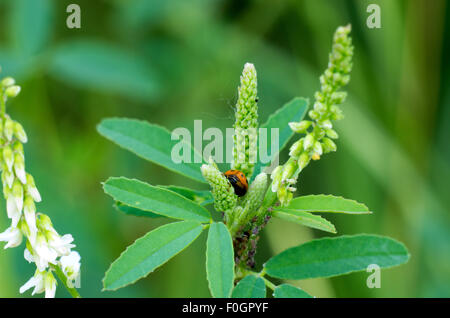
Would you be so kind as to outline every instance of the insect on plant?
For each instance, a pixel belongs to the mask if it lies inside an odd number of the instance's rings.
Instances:
[[[105,290],[114,290],[127,286],[146,276],[187,247],[204,231],[208,231],[206,251],[206,273],[210,291],[213,297],[311,297],[306,291],[288,284],[275,285],[269,278],[296,280],[336,276],[365,270],[369,264],[377,264],[381,269],[406,263],[410,256],[403,244],[387,237],[366,234],[316,239],[284,251],[266,261],[260,272],[256,271],[254,258],[260,233],[272,217],[335,234],[337,229],[321,215],[329,213],[340,213],[350,215],[364,215],[372,213],[364,204],[332,195],[313,195],[293,197],[300,172],[313,161],[318,160],[325,154],[336,150],[337,133],[333,128],[333,122],[344,117],[339,105],[346,99],[346,92],[340,90],[350,81],[353,50],[349,25],[335,31],[328,67],[320,78],[321,89],[315,94],[313,107],[307,112],[309,101],[303,98],[294,98],[269,117],[263,128],[290,128],[289,133],[280,135],[280,152],[296,134],[304,134],[290,146],[289,160],[274,169],[269,177],[264,171],[266,165],[250,160],[257,157],[258,117],[257,77],[255,67],[249,63],[245,64],[240,83],[235,114],[233,145],[233,161],[229,171],[222,173],[211,158],[201,163],[174,163],[171,159],[171,150],[174,145],[169,132],[160,126],[137,120],[120,118],[105,119],[98,126],[99,133],[124,148],[145,159],[200,182],[208,182],[211,191],[200,191],[177,186],[156,186],[134,179],[113,176],[103,183],[104,191],[113,198],[117,209],[131,215],[154,217],[160,216],[180,220],[162,226],[146,234],[131,245],[112,263],[103,280]],[[214,221],[209,210],[204,207],[210,204],[223,216],[220,220]],[[200,156],[190,144],[188,150],[195,156]],[[272,159],[279,153],[271,153]],[[310,117],[304,120],[306,113]]]

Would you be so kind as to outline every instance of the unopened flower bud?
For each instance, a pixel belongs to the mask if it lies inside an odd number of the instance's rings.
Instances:
[[[308,114],[310,118],[315,120],[319,118],[319,116],[318,112],[317,112],[314,110],[310,110],[308,113]]]
[[[309,155],[306,153],[302,153],[299,158],[298,163],[298,164],[300,168],[301,169],[302,169],[309,163],[310,159]]]
[[[336,151],[337,148],[336,145],[331,139],[327,138],[323,138],[322,141],[322,146],[323,150],[325,153],[332,152]]]
[[[289,156],[291,157],[298,158],[298,157],[301,153],[303,150],[303,145],[304,139],[302,138],[293,144],[290,148]]]
[[[304,133],[309,128],[312,123],[311,121],[304,120],[300,122],[290,122],[289,125],[291,129],[292,130],[297,133]]]
[[[287,179],[290,179],[295,173],[298,167],[296,160],[293,160],[291,159],[285,164],[281,178],[282,180],[283,181]]]
[[[12,171],[13,166],[14,162],[14,155],[12,149],[11,150],[10,146],[5,146],[3,149],[3,158],[8,170],[11,171]]]
[[[20,183],[18,179],[16,179],[13,184],[11,191],[11,195],[12,195],[15,201],[15,203],[19,212],[21,212],[23,207],[23,203],[24,193],[22,184]]]
[[[307,134],[304,140],[303,147],[304,145],[304,150],[307,150],[313,146],[315,142],[314,136],[311,134]]]
[[[320,142],[321,141],[316,141],[314,144],[313,150],[314,154],[316,154],[320,156],[322,155],[323,151],[322,146]]]
[[[14,134],[20,142],[25,143],[26,143],[28,139],[27,140],[27,136],[25,132],[25,131],[20,123],[16,122],[14,124]]]
[[[26,179],[26,175],[24,163],[24,159],[23,155],[19,153],[15,153],[14,158],[14,170],[16,175],[23,184],[26,184],[27,180]]]
[[[326,134],[329,138],[336,139],[338,138],[338,135],[336,131],[332,129],[327,129],[325,130]]]
[[[281,182],[281,175],[283,171],[283,166],[277,166],[274,170],[271,175],[272,183],[272,192],[277,192],[279,186]]]
[[[7,87],[11,86],[15,84],[15,80],[11,77],[7,77],[2,80],[1,84],[3,87]]]
[[[227,179],[215,166],[212,161],[210,164],[205,164],[201,166],[201,170],[202,174],[206,181],[210,184],[212,193],[214,198],[214,205],[217,211],[221,211],[226,212],[232,209],[236,204],[237,200],[237,196],[234,192],[233,188]]]
[[[8,141],[11,141],[13,137],[14,131],[14,121],[12,120],[8,117],[6,117],[4,124],[4,128],[3,132],[5,137]]]
[[[6,87],[5,93],[7,97],[13,98],[17,96],[20,92],[21,91],[21,87],[17,85],[14,85],[7,88]]]
[[[330,120],[325,120],[319,123],[319,124],[322,128],[327,129],[332,129],[332,124]]]
[[[35,184],[34,179],[31,174],[26,173],[26,188],[28,192],[32,197],[35,202],[39,202],[41,201],[41,197],[39,192]]]

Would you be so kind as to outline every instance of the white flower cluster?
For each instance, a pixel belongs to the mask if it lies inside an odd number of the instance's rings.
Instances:
[[[25,171],[25,160],[23,146],[27,141],[27,136],[21,124],[11,119],[5,112],[5,105],[8,97],[15,97],[20,91],[20,87],[16,85],[14,79],[7,77],[0,82],[0,101],[1,105],[0,122],[0,167],[2,172],[1,176],[4,197],[6,201],[7,215],[11,222],[11,226],[0,234],[0,241],[6,242],[5,249],[19,246],[25,236],[26,244],[24,257],[27,261],[35,263],[37,269],[34,275],[20,289],[20,294],[34,287],[32,294],[45,292],[45,297],[54,297],[56,290],[56,280],[53,275],[53,271],[57,266],[66,277],[65,283],[72,289],[80,278],[80,255],[75,251],[70,250],[74,247],[72,235],[68,234],[61,236],[57,233],[47,215],[36,212],[35,202],[41,202],[41,197],[32,176]]]

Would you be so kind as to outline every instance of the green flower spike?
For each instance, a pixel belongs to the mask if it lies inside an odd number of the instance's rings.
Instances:
[[[254,65],[250,63],[246,63],[244,67],[242,75],[240,79],[240,86],[238,90],[238,98],[235,115],[236,119],[234,126],[235,131],[234,140],[232,169],[240,170],[250,179],[256,161],[257,153],[257,131],[258,125],[257,100],[257,77]]]
[[[219,170],[216,165],[210,157],[210,164],[202,164],[201,171],[206,181],[210,184],[212,193],[214,198],[214,206],[217,211],[221,211],[225,213],[225,218],[228,218],[229,213],[235,206],[238,198],[235,194],[233,188],[227,179]]]
[[[308,115],[313,120],[304,120],[300,122],[290,122],[290,128],[297,133],[304,133],[307,135],[293,144],[290,149],[290,158],[285,165],[278,169],[276,169],[272,175],[272,191],[277,193],[278,198],[283,206],[288,205],[293,196],[292,192],[296,190],[293,185],[297,183],[298,173],[308,165],[311,160],[319,160],[322,155],[329,152],[336,151],[337,148],[335,142],[331,139],[337,139],[338,135],[333,129],[332,121],[342,119],[343,115],[341,110],[338,105],[342,103],[346,97],[346,92],[337,91],[349,82],[352,63],[353,48],[351,39],[349,36],[351,29],[350,25],[338,28],[334,35],[333,42],[332,51],[329,56],[329,62],[328,67],[324,73],[320,78],[321,90],[315,93],[315,101],[313,109],[309,111]]]

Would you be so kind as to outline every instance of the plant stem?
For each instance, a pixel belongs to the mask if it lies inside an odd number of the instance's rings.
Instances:
[[[4,119],[6,110],[6,104],[4,95],[3,90],[0,86],[0,113],[1,119]]]
[[[70,287],[68,286],[66,277],[59,267],[57,266],[52,265],[52,267],[55,271],[56,274],[59,279],[63,284],[67,290],[73,298],[81,298],[81,296],[78,292],[76,288]]]
[[[277,285],[275,285],[267,279],[262,276],[260,276],[263,280],[266,286],[272,290],[275,290],[276,286]]]

